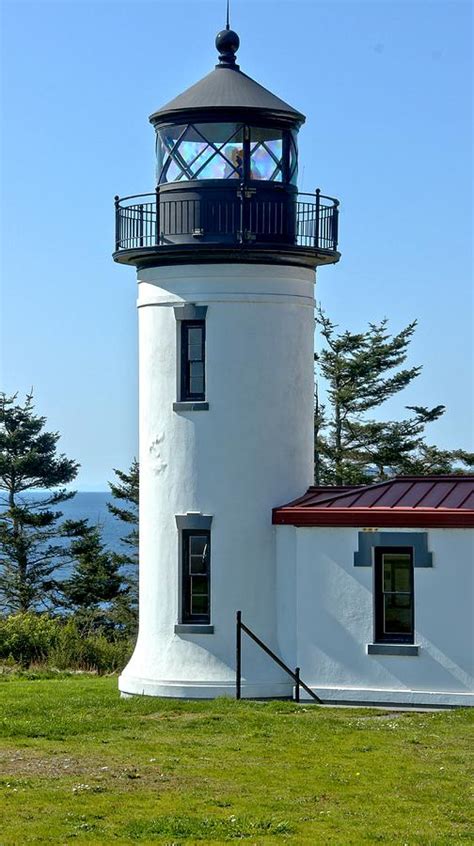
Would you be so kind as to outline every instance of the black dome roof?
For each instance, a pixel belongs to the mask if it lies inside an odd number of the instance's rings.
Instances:
[[[220,64],[206,76],[151,115],[150,120],[153,124],[161,123],[168,119],[180,118],[181,113],[214,110],[241,110],[258,111],[268,118],[278,118],[296,124],[302,124],[305,120],[305,116],[240,70],[233,57],[229,59],[229,52],[223,52],[229,46],[224,37],[225,31],[217,36],[216,43],[221,52]],[[230,45],[232,53],[238,46],[238,37],[231,30],[228,34],[236,37],[237,41]]]

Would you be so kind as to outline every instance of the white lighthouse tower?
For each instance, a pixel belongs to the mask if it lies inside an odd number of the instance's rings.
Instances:
[[[140,590],[139,635],[134,653],[118,682],[122,693],[180,697],[212,697],[235,693],[235,611],[240,608],[244,619],[275,652],[280,650],[277,615],[285,616],[285,597],[277,596],[272,508],[302,494],[313,481],[313,347],[315,267],[337,261],[337,201],[320,195],[297,194],[298,134],[304,116],[242,72],[235,60],[240,38],[228,27],[215,38],[220,61],[211,73],[150,117],[156,131],[157,187],[154,194],[116,199],[116,261],[137,266],[139,331]],[[262,652],[249,643],[245,651],[242,694],[257,697],[290,695],[292,681]]]

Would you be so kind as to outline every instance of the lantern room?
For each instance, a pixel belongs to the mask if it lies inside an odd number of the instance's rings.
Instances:
[[[229,260],[229,250],[239,248],[239,261],[282,261],[310,266],[337,261],[338,201],[317,191],[313,194],[298,193],[298,132],[305,119],[304,115],[241,71],[236,59],[240,36],[227,27],[216,36],[218,63],[212,72],[150,116],[156,135],[156,188],[153,194],[116,199],[116,249],[114,257],[119,262],[143,265],[174,261]]]
[[[217,34],[216,44],[219,54],[219,62],[214,71],[199,83],[151,116],[157,135],[157,185],[186,181],[232,180],[274,183],[297,186],[297,132],[305,117],[239,71],[235,54],[239,46],[239,36],[230,29]]]

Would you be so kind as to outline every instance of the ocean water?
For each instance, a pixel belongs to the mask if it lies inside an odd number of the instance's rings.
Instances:
[[[103,541],[110,550],[116,552],[124,551],[120,539],[131,531],[132,526],[124,523],[112,515],[107,508],[107,503],[114,501],[109,492],[77,492],[75,497],[61,504],[58,509],[62,511],[64,519],[87,519],[91,525],[100,525]]]
[[[125,536],[131,531],[132,526],[117,519],[107,510],[107,503],[113,501],[109,492],[78,492],[72,499],[58,505],[57,510],[63,513],[62,519],[87,519],[91,525],[100,527],[102,540],[108,550],[115,552],[130,552],[130,548],[121,543],[121,537]],[[55,570],[54,574],[55,578],[64,578],[70,576],[70,565],[66,565]],[[28,494],[33,498],[37,499],[46,495],[43,493]],[[0,513],[4,502],[4,497],[0,496]],[[126,567],[124,573],[128,572]]]
[[[131,532],[132,526],[119,520],[108,511],[107,503],[114,501],[109,492],[78,492],[73,498],[58,505],[55,510],[62,512],[64,519],[87,519],[91,525],[100,527],[103,542],[113,552],[124,552],[124,546],[119,539]],[[42,492],[26,494],[26,497],[37,499],[47,496]],[[0,495],[0,513],[5,502],[5,496]]]

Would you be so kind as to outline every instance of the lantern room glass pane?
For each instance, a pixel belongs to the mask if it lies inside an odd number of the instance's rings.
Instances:
[[[170,182],[175,181],[179,181],[183,176],[183,172],[181,168],[177,164],[174,160],[168,158],[167,167],[165,173],[165,177],[164,181],[168,181]]]
[[[166,182],[200,179],[214,179],[241,178],[243,174],[243,126],[235,123],[200,123],[183,126],[166,127],[158,130],[157,148],[158,178],[161,183]]]
[[[157,166],[157,183],[168,181],[174,181],[176,176],[181,172],[181,168],[172,168],[171,172],[172,174],[171,179],[165,171],[169,171],[170,163],[170,154],[175,146],[177,141],[185,131],[186,126],[181,125],[167,127],[157,132],[156,144]]]
[[[298,171],[298,157],[297,134],[296,130],[291,130],[290,137],[290,146],[289,169],[289,180],[292,185],[297,185]]]
[[[275,129],[252,127],[250,131],[250,175],[251,179],[259,180],[276,181],[281,182],[283,177],[283,134],[281,130]]]

